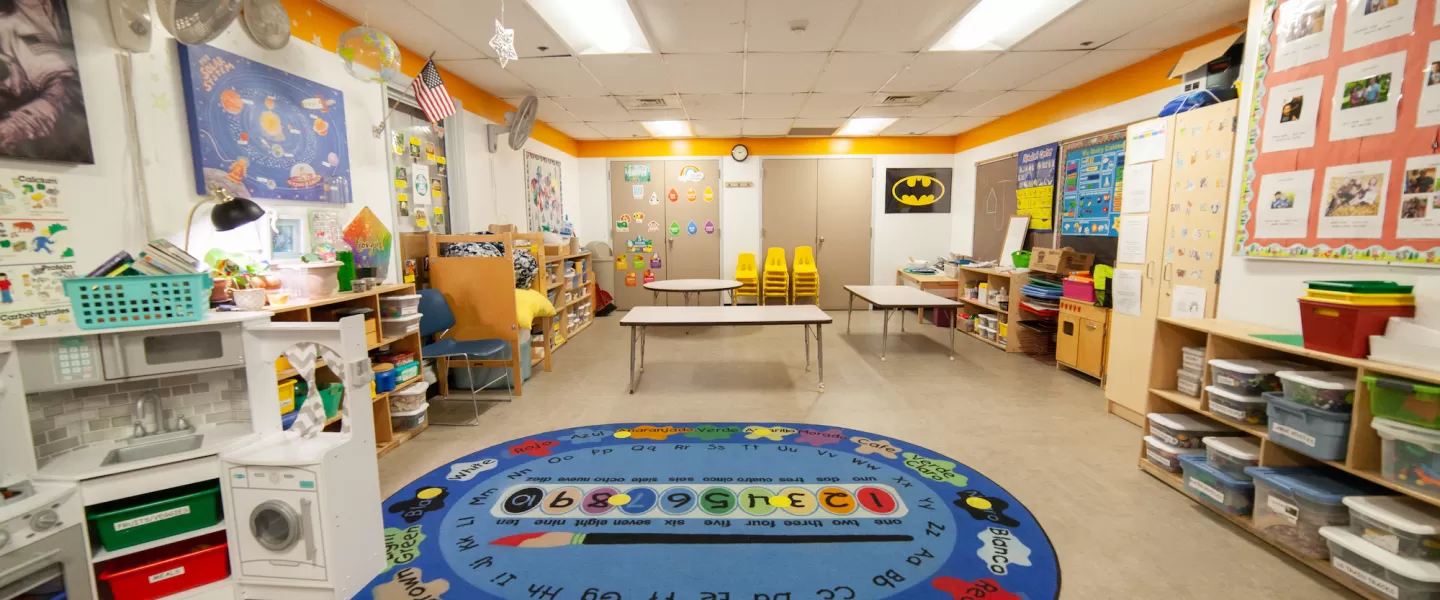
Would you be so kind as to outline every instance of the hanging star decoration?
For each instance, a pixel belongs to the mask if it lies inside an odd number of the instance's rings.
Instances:
[[[489,46],[496,52],[500,66],[503,68],[511,61],[517,60],[518,56],[515,50],[514,43],[514,30],[504,28],[500,21],[496,19],[495,23],[496,35],[489,41]]]

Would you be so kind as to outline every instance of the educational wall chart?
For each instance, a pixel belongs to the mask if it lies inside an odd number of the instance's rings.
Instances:
[[[1033,232],[1046,232],[1053,231],[1054,199],[1059,147],[1058,142],[1020,151],[1018,160],[1016,194],[1017,198],[1017,214],[1031,217],[1029,230]]]
[[[1342,0],[1337,3],[1308,0],[1267,0],[1264,13],[1271,35],[1261,41],[1255,100],[1250,108],[1251,140],[1247,148],[1235,255],[1241,256],[1372,262],[1429,266],[1440,265],[1440,219],[1434,171],[1440,166],[1433,146],[1440,132],[1440,34],[1436,2],[1429,0]],[[1314,19],[1315,10],[1325,10],[1330,23],[1308,36],[1328,35],[1331,51],[1323,58],[1279,69],[1281,33],[1309,26],[1294,19]]]
[[[181,46],[179,52],[195,173],[197,194],[207,195],[211,186],[220,186],[235,196],[256,199],[331,202],[351,202],[350,170],[343,94],[334,89],[210,46]]]
[[[61,190],[66,186],[55,175],[23,172],[0,173],[0,325],[12,329],[71,322],[71,305],[63,290],[62,280],[84,274],[76,272],[75,255],[66,199]]]
[[[414,598],[656,600],[858,600],[889,597],[1012,600],[1054,600],[1060,591],[1058,558],[1041,525],[1019,500],[987,478],[955,460],[888,436],[826,426],[762,423],[594,425],[528,436],[471,454],[416,479],[384,502],[387,567],[358,596],[378,600],[408,600]]]
[[[1125,132],[1093,138],[1087,145],[1072,148],[1065,153],[1065,176],[1061,210],[1061,234],[1073,236],[1117,237],[1122,200],[1122,185],[1125,159]]]
[[[534,233],[545,231],[560,232],[564,226],[561,180],[561,166],[558,161],[526,150],[524,157],[524,165],[526,200],[526,211],[528,231]]]

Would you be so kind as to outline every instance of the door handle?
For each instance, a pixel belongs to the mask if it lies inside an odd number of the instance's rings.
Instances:
[[[1162,277],[1163,281],[1172,281],[1174,273],[1172,269],[1166,269]]]
[[[821,235],[818,239],[818,244],[816,245],[823,245],[825,238]]]
[[[1097,329],[1096,325],[1087,323],[1086,326],[1087,330],[1091,330],[1092,331]]]
[[[1145,279],[1153,279],[1151,273],[1153,265],[1153,261],[1146,263],[1145,272]]]

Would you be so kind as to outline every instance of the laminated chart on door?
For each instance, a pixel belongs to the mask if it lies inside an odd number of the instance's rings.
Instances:
[[[697,600],[848,600],[889,597],[930,598],[1052,599],[1058,597],[1060,574],[1055,551],[1034,515],[1001,487],[955,460],[893,437],[828,426],[768,423],[662,424],[595,425],[529,436],[476,452],[421,477],[385,501],[387,569],[370,584],[373,599],[474,598]]]

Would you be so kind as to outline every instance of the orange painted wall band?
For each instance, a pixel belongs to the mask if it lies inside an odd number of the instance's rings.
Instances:
[[[663,140],[648,139],[626,140],[578,140],[580,158],[693,156],[727,156],[735,144],[745,144],[752,156],[778,156],[848,154],[952,154],[954,137],[932,137],[788,138],[714,138]]]

